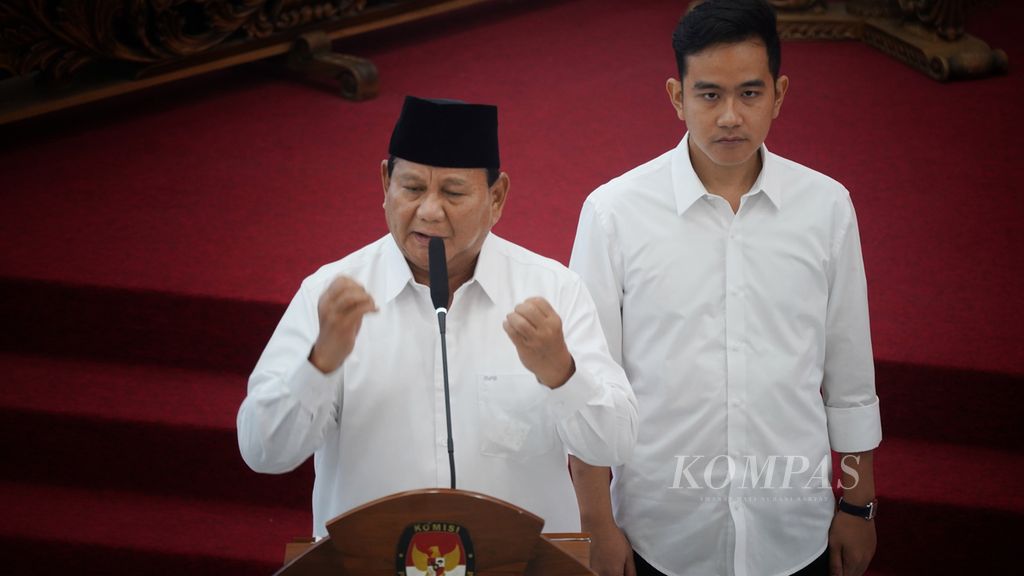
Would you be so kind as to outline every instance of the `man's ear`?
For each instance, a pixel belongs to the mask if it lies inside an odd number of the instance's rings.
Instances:
[[[390,182],[390,178],[387,167],[388,165],[388,160],[384,159],[381,163],[380,169],[381,173],[381,178],[384,195],[386,200],[388,190]]]
[[[777,118],[781,109],[784,97],[788,90],[789,86],[789,77],[781,74],[775,83],[775,98],[773,106],[773,119]]]
[[[666,89],[673,107],[676,109],[677,116],[680,120],[684,120],[683,109],[683,87],[681,82],[673,77],[666,80]]]
[[[501,172],[498,178],[488,192],[490,196],[491,208],[491,226],[496,225],[502,214],[503,208],[507,200],[508,194],[510,187],[510,178],[506,172]]]

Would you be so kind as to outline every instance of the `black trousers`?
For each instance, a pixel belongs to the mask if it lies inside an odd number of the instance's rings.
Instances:
[[[825,552],[807,566],[792,575],[793,576],[828,576],[829,568],[829,552],[827,548]],[[665,576],[664,574],[651,566],[638,554],[634,551],[634,557],[637,576]]]

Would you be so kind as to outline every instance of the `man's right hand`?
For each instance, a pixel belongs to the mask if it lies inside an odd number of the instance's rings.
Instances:
[[[636,576],[636,572],[631,544],[626,536],[619,527],[612,522],[604,522],[597,526],[592,525],[584,529],[589,529],[591,537],[590,558],[590,569],[600,576]]]
[[[352,352],[364,315],[378,310],[372,298],[360,284],[345,276],[339,276],[333,280],[318,301],[319,333],[309,357],[310,362],[324,374],[335,371]]]
[[[636,576],[632,547],[626,536],[616,523],[613,516],[609,487],[611,473],[609,468],[593,466],[570,454],[569,461],[573,483],[580,509],[581,529],[591,535],[590,558],[590,569],[600,576]]]

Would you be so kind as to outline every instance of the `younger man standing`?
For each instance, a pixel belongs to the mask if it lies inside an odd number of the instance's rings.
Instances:
[[[594,298],[613,356],[622,364],[639,401],[641,425],[633,460],[615,468],[609,497],[608,470],[572,461],[584,530],[593,533],[592,564],[599,574],[744,575],[813,574],[862,575],[875,550],[872,452],[882,438],[875,390],[865,280],[857,223],[848,190],[827,176],[770,153],[763,143],[789,89],[789,78],[780,75],[780,47],[774,11],[765,0],[708,0],[694,7],[680,22],[672,38],[680,77],[666,82],[670,101],[688,130],[678,147],[596,189],[583,206],[570,266],[583,277]],[[831,453],[841,453],[843,498],[837,507],[831,488]]]

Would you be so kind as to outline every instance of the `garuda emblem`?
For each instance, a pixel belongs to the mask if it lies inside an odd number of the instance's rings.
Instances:
[[[471,541],[468,532],[463,526],[449,522],[419,522],[409,526],[404,530],[398,546],[396,561],[396,576],[474,576],[474,558]]]

